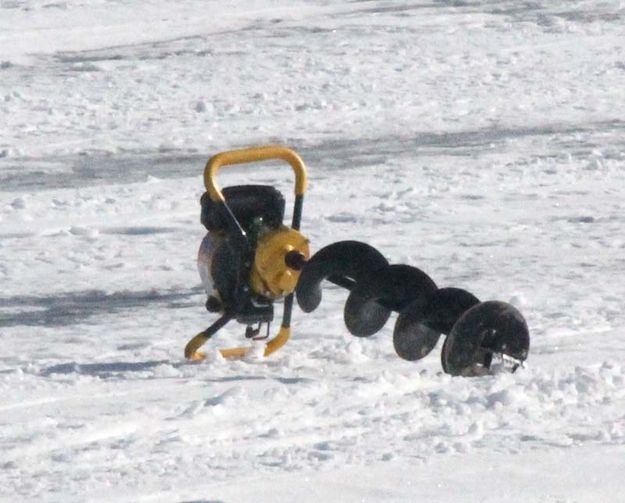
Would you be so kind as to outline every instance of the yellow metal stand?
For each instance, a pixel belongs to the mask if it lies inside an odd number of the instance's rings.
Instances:
[[[209,340],[202,332],[191,339],[186,346],[184,352],[186,358],[195,361],[200,361],[206,359],[207,355],[203,352],[197,350]],[[290,328],[282,326],[277,335],[266,344],[264,355],[265,357],[270,355],[286,344],[290,336]],[[241,358],[246,356],[253,348],[252,347],[241,347],[222,349],[218,350],[224,358]]]

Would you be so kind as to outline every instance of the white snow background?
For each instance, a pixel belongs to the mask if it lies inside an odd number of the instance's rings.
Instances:
[[[625,502],[625,212],[625,3],[616,0],[316,1],[0,0],[0,500],[8,502],[478,502]],[[526,316],[532,336],[527,369],[478,379],[451,378],[440,371],[440,346],[416,364],[398,359],[391,344],[393,318],[380,333],[364,341],[350,336],[342,321],[346,291],[328,285],[320,308],[308,316],[295,308],[292,339],[278,354],[226,362],[215,350],[243,342],[243,327],[232,323],[208,344],[208,361],[186,363],[181,354],[188,339],[215,319],[205,312],[194,256],[204,231],[198,220],[203,166],[209,156],[226,149],[279,142],[297,150],[308,165],[310,182],[302,227],[314,250],[343,238],[372,243],[393,262],[418,266],[442,286],[463,287],[480,298],[513,302]],[[271,163],[221,170],[220,184],[263,183],[275,185],[292,201],[292,174],[287,166]]]

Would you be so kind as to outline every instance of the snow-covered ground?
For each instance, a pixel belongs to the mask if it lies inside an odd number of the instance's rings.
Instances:
[[[178,502],[462,501],[558,503],[623,501],[625,458],[625,214],[625,5],[619,1],[314,1],[246,0],[231,6],[219,1],[0,0],[0,501]],[[513,302],[526,316],[533,341],[527,367],[517,373],[472,379],[452,378],[440,372],[440,347],[420,363],[405,362],[393,354],[392,324],[365,341],[351,337],[343,325],[344,291],[328,285],[320,308],[309,316],[295,309],[292,341],[271,357],[225,362],[215,348],[240,344],[243,328],[232,323],[208,346],[209,361],[188,364],[181,356],[186,340],[210,323],[195,265],[195,253],[204,232],[198,220],[205,159],[223,149],[279,142],[295,148],[307,163],[310,181],[302,227],[314,250],[340,239],[362,239],[380,249],[392,262],[418,265],[440,285],[466,288],[480,298]],[[292,177],[286,166],[223,169],[222,185],[255,182],[274,184],[291,199]]]

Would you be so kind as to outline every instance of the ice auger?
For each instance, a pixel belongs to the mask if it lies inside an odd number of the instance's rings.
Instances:
[[[206,356],[197,350],[232,319],[246,325],[245,336],[250,339],[267,339],[264,354],[269,355],[284,345],[289,338],[294,296],[302,311],[309,313],[318,307],[322,298],[321,284],[327,280],[350,291],[344,309],[344,320],[349,333],[359,337],[368,337],[382,329],[393,311],[398,314],[393,333],[393,342],[396,353],[405,360],[416,361],[430,353],[442,334],[446,335],[441,354],[442,367],[448,374],[469,376],[488,373],[495,365],[514,371],[527,359],[529,348],[529,330],[521,313],[510,304],[499,301],[480,302],[474,295],[460,288],[439,288],[427,274],[413,266],[390,263],[380,252],[368,244],[357,241],[342,241],[328,245],[310,256],[308,239],[299,232],[307,181],[304,163],[294,151],[278,145],[222,152],[209,159],[204,171],[205,192],[201,199],[201,221],[208,231],[198,252],[198,268],[207,294],[206,309],[220,315],[213,324],[190,340],[185,349],[187,359],[200,360]],[[240,185],[219,189],[215,179],[220,168],[229,165],[253,163],[266,160],[283,160],[290,164],[295,174],[295,197],[290,228],[284,224],[285,199],[275,187],[263,185]],[[269,326],[274,317],[273,303],[284,299],[281,327],[277,335],[269,340]],[[220,349],[223,357],[239,357],[247,354],[252,347]]]

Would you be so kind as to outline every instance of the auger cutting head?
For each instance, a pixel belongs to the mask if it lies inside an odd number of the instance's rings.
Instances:
[[[513,306],[507,303],[499,301],[488,301],[476,305],[467,310],[454,325],[446,340],[442,353],[442,362],[444,370],[451,375],[478,376],[489,372],[493,364],[498,358],[500,364],[512,372],[522,365],[528,355],[530,343],[529,331],[525,320],[519,311]]]

